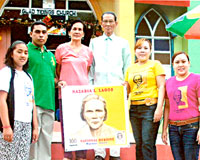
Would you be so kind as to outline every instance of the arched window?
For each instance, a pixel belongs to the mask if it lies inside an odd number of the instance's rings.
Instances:
[[[140,38],[145,38],[150,40],[152,44],[152,50],[151,59],[154,60],[159,60],[163,65],[165,69],[167,78],[169,78],[171,75],[172,74],[171,69],[171,54],[173,49],[172,44],[172,40],[170,36],[169,32],[166,31],[165,27],[167,23],[168,23],[166,18],[162,18],[164,17],[157,11],[153,8],[151,8],[142,15],[139,19],[136,25],[135,32],[136,36],[136,40]]]

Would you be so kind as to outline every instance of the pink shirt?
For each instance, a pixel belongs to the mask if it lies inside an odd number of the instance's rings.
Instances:
[[[60,80],[62,80],[66,81],[67,85],[88,85],[89,83],[88,73],[87,69],[90,65],[91,66],[93,59],[93,55],[91,50],[87,46],[83,45],[82,46],[81,50],[77,53],[75,53],[69,45],[68,43],[64,43],[60,45],[59,45],[56,50],[55,55],[57,63],[61,65],[60,78]]]
[[[166,85],[167,96],[169,99],[170,104],[170,108],[169,119],[172,120],[176,121],[179,120],[186,120],[191,118],[200,116],[199,111],[199,106],[198,99],[200,96],[200,75],[198,74],[191,73],[185,80],[181,81],[176,80],[176,77],[174,76],[167,80]]]

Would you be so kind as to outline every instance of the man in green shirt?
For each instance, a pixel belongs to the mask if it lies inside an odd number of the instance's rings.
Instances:
[[[38,130],[39,132],[39,138],[37,143],[31,145],[30,156],[30,160],[51,160],[51,144],[53,132],[54,117],[55,105],[55,75],[56,61],[54,56],[52,52],[47,51],[47,49],[44,45],[46,42],[48,37],[47,28],[46,24],[42,22],[38,21],[33,23],[31,27],[30,37],[32,38],[32,42],[28,42],[29,62],[29,67],[28,72],[32,75],[34,84],[35,97],[35,101],[37,108],[37,114],[39,126]]]

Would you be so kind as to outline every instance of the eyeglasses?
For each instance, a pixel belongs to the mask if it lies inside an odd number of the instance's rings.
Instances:
[[[103,23],[108,23],[112,24],[116,21],[110,20],[103,20]]]

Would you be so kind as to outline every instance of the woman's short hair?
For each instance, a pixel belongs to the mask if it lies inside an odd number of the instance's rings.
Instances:
[[[16,48],[16,45],[21,44],[25,44],[26,46],[26,43],[20,40],[16,40],[18,41],[14,41],[8,49],[5,57],[5,63],[4,61],[5,65],[6,65],[14,69],[15,69],[14,61],[12,57],[13,53],[13,52]],[[23,70],[27,70],[28,68],[28,59],[26,63],[23,67]]]
[[[85,121],[84,115],[82,114],[84,114],[85,104],[91,100],[97,100],[101,101],[104,105],[104,109],[105,113],[104,122],[107,118],[107,115],[106,102],[104,98],[102,96],[94,94],[90,94],[88,95],[83,99],[82,104],[81,111],[80,116],[81,114],[81,119]]]
[[[75,23],[81,23],[83,26],[83,31],[85,35],[86,33],[86,26],[82,20],[78,19],[73,21],[72,21],[69,27],[68,26],[68,31],[71,31],[72,28]]]
[[[138,39],[136,42],[134,50],[135,48],[135,50],[139,47],[145,42],[148,42],[150,49],[152,49],[152,46],[150,40],[144,38],[140,38],[142,39]]]
[[[136,42],[134,50],[135,50],[141,46],[143,46],[141,45],[145,42],[149,42],[148,43],[151,51],[152,47],[150,40],[143,38],[139,39],[136,41]],[[138,61],[138,59],[136,59],[135,62],[136,64]]]
[[[177,56],[181,54],[184,54],[187,58],[189,62],[190,60],[188,54],[185,53],[187,52],[180,51],[178,52],[176,52],[172,57],[172,62],[173,64],[174,60],[176,57]]]

